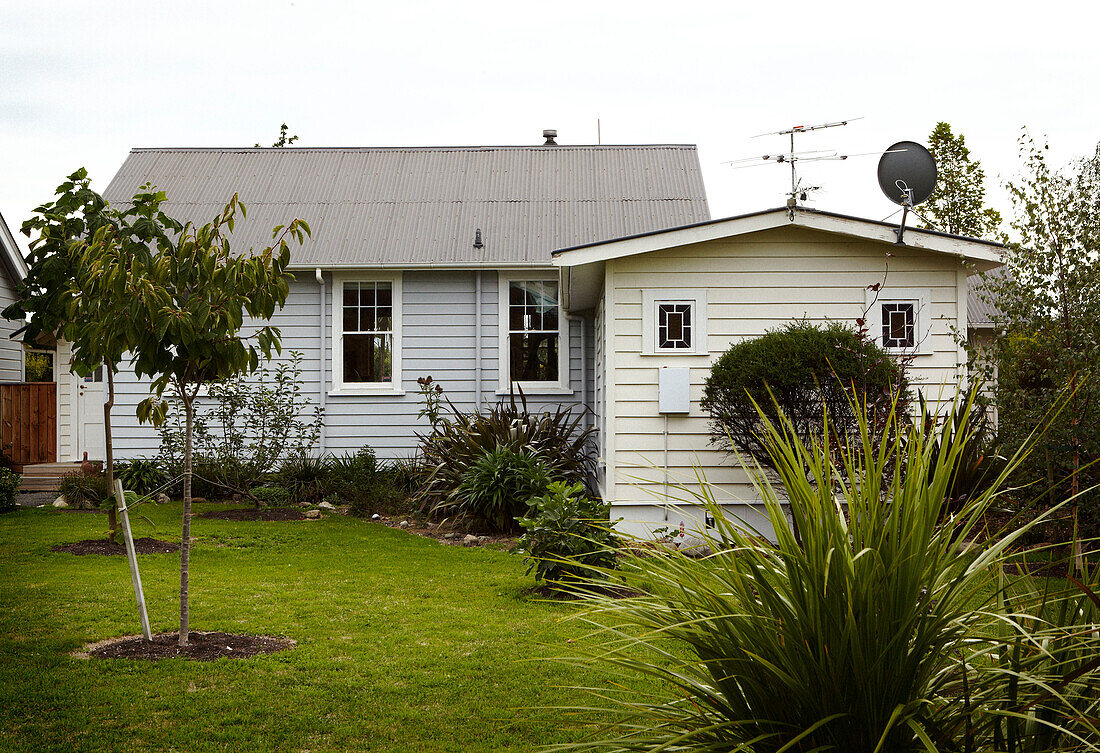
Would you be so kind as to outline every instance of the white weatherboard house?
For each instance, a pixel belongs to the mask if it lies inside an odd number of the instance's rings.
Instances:
[[[736,340],[758,336],[793,319],[853,321],[867,310],[871,333],[895,351],[913,353],[913,374],[927,393],[956,384],[964,359],[952,332],[966,330],[967,273],[998,265],[998,245],[910,228],[898,247],[891,225],[797,207],[711,221],[694,146],[560,146],[550,143],[533,147],[464,147],[365,149],[139,149],[132,152],[105,193],[111,202],[123,202],[147,181],[168,192],[167,212],[182,219],[209,221],[235,191],[249,209],[233,236],[237,248],[268,244],[272,227],[300,216],[311,224],[314,237],[291,257],[296,278],[286,307],[273,320],[283,333],[284,348],[304,353],[304,392],[327,409],[322,449],[341,453],[370,443],[382,458],[412,454],[419,422],[416,378],[430,374],[462,410],[495,401],[519,383],[534,407],[558,404],[587,406],[599,431],[602,493],[632,530],[679,524],[681,513],[668,513],[661,497],[665,476],[684,480],[696,462],[740,515],[755,498],[746,478],[721,451],[709,445],[708,420],[698,407],[710,363]],[[62,458],[102,452],[101,381],[95,376],[61,389],[74,403],[79,425],[67,432]],[[147,395],[146,385],[123,373],[116,410],[116,445],[120,458],[156,454],[159,437],[134,419],[134,406]],[[876,300],[867,287],[886,281]]]
[[[555,262],[561,271],[562,306],[569,312],[590,312],[595,322],[595,402],[604,464],[603,493],[631,531],[679,523],[683,515],[663,504],[665,482],[690,482],[698,465],[718,491],[718,501],[730,505],[738,516],[760,526],[750,507],[756,496],[748,478],[722,450],[710,444],[708,418],[699,408],[704,380],[714,359],[736,341],[758,336],[790,320],[854,322],[865,314],[870,334],[889,350],[912,356],[910,378],[935,401],[943,388],[953,392],[966,358],[953,332],[967,330],[967,273],[999,265],[998,244],[909,228],[903,245],[897,245],[892,225],[802,208],[782,208],[555,251]]]

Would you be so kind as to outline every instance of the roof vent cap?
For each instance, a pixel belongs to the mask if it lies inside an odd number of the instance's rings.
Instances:
[[[553,145],[557,145],[557,142],[555,140],[558,134],[556,129],[546,129],[541,133],[546,140],[544,144],[545,146]]]

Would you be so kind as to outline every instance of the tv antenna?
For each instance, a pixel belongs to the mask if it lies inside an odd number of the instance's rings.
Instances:
[[[896,244],[902,245],[906,221],[909,210],[929,199],[934,191],[938,175],[934,157],[923,145],[909,141],[901,141],[890,146],[883,154],[878,163],[877,175],[880,188],[889,200],[902,206],[902,218],[899,226],[895,231],[897,237]]]
[[[835,151],[825,150],[799,152],[795,151],[795,135],[824,129],[845,126],[861,117],[812,125],[796,125],[780,130],[756,135],[751,138],[780,135],[789,136],[790,151],[778,154],[766,154],[761,156],[725,162],[736,169],[755,166],[767,163],[789,164],[791,177],[791,189],[788,193],[787,205],[793,219],[794,209],[800,201],[805,202],[810,192],[820,190],[822,186],[803,186],[797,174],[797,163],[817,161],[841,161],[853,156],[862,156],[853,154],[840,154]]]

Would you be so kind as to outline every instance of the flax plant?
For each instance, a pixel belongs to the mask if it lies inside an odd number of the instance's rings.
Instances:
[[[825,430],[803,440],[781,414],[776,422],[763,417],[763,441],[776,472],[765,475],[758,464],[749,468],[776,541],[770,543],[756,529],[725,517],[707,481],[677,488],[713,513],[716,529],[704,534],[714,554],[700,561],[657,548],[627,556],[609,576],[640,596],[622,599],[588,593],[592,606],[580,617],[593,625],[592,654],[566,661],[599,662],[615,675],[607,687],[586,689],[595,702],[572,712],[611,714],[612,720],[585,741],[558,749],[617,751],[697,751],[893,753],[992,749],[993,727],[966,722],[999,702],[1007,709],[1013,702],[996,694],[992,671],[1006,632],[1027,636],[1005,597],[1003,565],[1026,526],[992,539],[976,536],[1025,450],[1007,461],[992,484],[960,503],[944,523],[941,514],[954,474],[974,433],[967,422],[974,393],[956,402],[962,418],[941,428],[931,421],[907,421],[894,405],[887,417],[894,431],[873,433],[862,409],[858,432],[843,446],[822,444],[819,437],[836,436],[823,416]],[[655,679],[639,690],[638,676]],[[979,677],[978,664],[991,668]]]

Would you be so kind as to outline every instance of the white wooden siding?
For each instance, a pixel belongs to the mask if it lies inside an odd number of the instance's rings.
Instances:
[[[0,317],[0,382],[21,382],[23,378],[23,360],[22,345],[20,341],[11,339],[11,335],[21,326],[20,322],[7,320]],[[13,282],[8,275],[5,267],[0,273],[0,311],[15,302],[15,290]]]
[[[624,509],[661,504],[664,417],[657,411],[657,371],[662,365],[690,367],[692,411],[687,416],[669,415],[669,472],[673,482],[694,480],[694,466],[701,466],[727,503],[752,502],[757,496],[735,460],[710,443],[708,417],[699,407],[703,384],[712,362],[734,342],[761,335],[791,320],[854,322],[865,311],[867,286],[886,281],[884,292],[892,288],[920,288],[931,292],[931,310],[928,354],[915,356],[910,369],[911,380],[935,401],[945,384],[952,391],[958,377],[959,348],[951,329],[959,317],[958,275],[963,266],[949,257],[798,228],[784,228],[608,261],[605,274],[605,302],[609,356],[602,370],[611,390],[607,397],[608,498]],[[655,288],[707,289],[708,301],[708,355],[642,355],[642,290]]]

